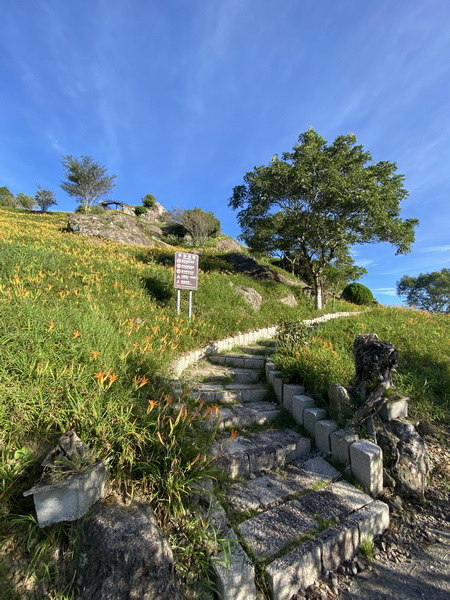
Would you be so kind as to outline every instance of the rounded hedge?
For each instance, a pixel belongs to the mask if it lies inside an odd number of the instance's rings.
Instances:
[[[342,293],[342,299],[347,301],[358,305],[362,305],[369,304],[374,301],[374,297],[370,289],[363,285],[359,283],[351,283],[345,287]]]

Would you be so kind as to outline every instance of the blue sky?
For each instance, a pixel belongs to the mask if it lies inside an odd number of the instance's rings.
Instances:
[[[360,281],[371,288],[381,303],[402,303],[394,288],[401,275],[439,270],[450,265],[450,117],[450,2],[443,0],[109,0],[0,0],[2,23],[0,38],[0,185],[6,185],[14,193],[35,194],[37,184],[56,191],[59,210],[74,210],[77,204],[58,187],[64,176],[60,158],[66,154],[92,156],[118,177],[111,198],[136,205],[146,193],[152,193],[167,209],[199,207],[216,213],[224,232],[235,237],[239,234],[235,212],[227,207],[233,188],[254,165],[266,164],[274,154],[290,150],[300,134],[311,126],[331,143],[337,135],[352,132],[374,159],[396,162],[411,195],[403,202],[402,216],[421,219],[412,253],[397,257],[389,244],[358,247],[354,260],[370,272]]]

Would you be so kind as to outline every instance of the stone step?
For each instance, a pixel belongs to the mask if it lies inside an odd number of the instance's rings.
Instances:
[[[242,404],[263,401],[268,393],[267,389],[261,385],[255,384],[228,384],[224,385],[218,384],[205,384],[191,390],[191,394],[208,403],[240,403]]]
[[[331,484],[327,488],[310,492],[300,497],[265,511],[241,523],[237,527],[239,534],[258,562],[273,559],[281,555],[285,548],[292,548],[292,544],[304,542],[306,536],[315,535],[332,526],[373,501],[369,495],[359,490],[347,482],[343,481]]]
[[[318,580],[324,572],[335,570],[342,564],[356,555],[363,540],[371,539],[382,534],[389,525],[389,509],[387,504],[378,500],[373,501],[371,500],[341,519],[338,523],[321,531],[314,538],[299,544],[285,554],[275,559],[265,567],[265,575],[271,600],[291,600],[292,596],[301,593]]]
[[[259,356],[265,357],[274,353],[275,351],[275,346],[265,345],[261,345],[249,346],[238,346],[237,349],[240,355],[241,354]]]
[[[242,429],[258,425],[267,424],[275,420],[279,417],[281,412],[278,405],[273,403],[261,401],[262,402],[251,402],[244,405],[231,405],[225,408],[221,408],[218,412],[215,418],[218,423],[219,429],[231,428]]]
[[[247,482],[229,485],[226,495],[229,505],[236,511],[240,512],[244,511],[259,512],[266,510],[280,504],[295,495],[299,495],[315,488],[324,487],[330,483],[339,479],[341,475],[335,468],[322,458],[318,456],[307,460],[298,461],[275,472],[270,472]]]
[[[234,438],[230,442],[230,437],[218,440],[213,444],[212,453],[216,458],[215,462],[216,466],[231,478],[243,477],[248,478],[253,474],[263,471],[275,469],[306,456],[311,450],[311,441],[291,429],[273,429]]]
[[[221,365],[212,364],[206,361],[203,361],[193,366],[189,371],[187,381],[190,386],[195,385],[199,385],[199,383],[220,383],[224,384],[233,383],[257,383],[261,381],[261,374],[260,370],[221,366]]]
[[[223,354],[219,355],[211,355],[207,358],[211,363],[219,365],[239,368],[258,369],[263,370],[266,362],[266,358],[262,356],[239,354]]]

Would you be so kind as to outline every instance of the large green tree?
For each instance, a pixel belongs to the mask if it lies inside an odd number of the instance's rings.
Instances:
[[[348,255],[351,245],[380,242],[391,242],[400,254],[409,252],[414,239],[414,229],[417,219],[400,219],[400,203],[409,195],[403,184],[404,177],[397,173],[397,164],[386,161],[373,162],[371,154],[358,145],[353,134],[338,136],[330,146],[313,128],[299,135],[298,144],[280,157],[274,156],[267,166],[258,166],[244,176],[244,184],[235,187],[230,202],[231,207],[238,210],[238,220],[242,230],[241,237],[252,250],[269,252],[282,251],[296,257],[308,271],[314,286],[316,307],[322,308],[322,289],[328,266]]]
[[[77,199],[77,200],[86,213],[97,202],[108,194],[114,188],[116,175],[108,175],[105,167],[99,163],[94,161],[92,157],[88,156],[80,156],[79,158],[69,155],[65,155],[62,161],[62,165],[66,172],[66,180],[61,183],[61,188],[67,193]]]
[[[450,312],[450,268],[444,268],[440,271],[428,273],[422,273],[415,277],[404,275],[401,280],[397,283],[397,294],[406,297],[406,301],[408,305],[413,306],[433,312]]]

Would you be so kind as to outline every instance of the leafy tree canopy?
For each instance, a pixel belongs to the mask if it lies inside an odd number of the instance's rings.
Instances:
[[[31,210],[34,208],[35,204],[35,199],[32,197],[22,193],[18,193],[15,199],[16,203],[16,207],[24,209]]]
[[[149,193],[144,196],[141,200],[143,206],[147,208],[152,208],[155,206],[156,202],[154,195]]]
[[[0,206],[16,207],[15,198],[14,196],[11,192],[6,186],[1,186],[0,189]]]
[[[450,312],[450,268],[444,268],[440,271],[428,273],[422,273],[416,277],[405,275],[402,278],[397,284],[397,294],[406,297],[406,301],[408,305],[417,307],[432,312]]]
[[[91,206],[107,195],[115,185],[114,180],[117,175],[108,175],[105,167],[99,163],[94,161],[92,157],[88,156],[82,156],[78,158],[70,155],[65,155],[62,161],[62,165],[66,172],[66,180],[61,183],[61,188],[67,193],[77,199],[81,207],[87,212]]]
[[[176,209],[171,212],[171,219],[176,223],[182,225],[187,232],[191,235],[194,246],[203,246],[208,238],[209,238],[220,233],[220,221],[216,218],[212,212],[207,212],[197,207],[193,209]]]
[[[274,156],[267,166],[258,166],[244,176],[244,184],[235,187],[229,204],[238,211],[238,220],[242,230],[241,238],[252,250],[270,252],[281,251],[295,257],[305,265],[314,283],[317,308],[322,307],[322,290],[326,268],[335,260],[342,260],[349,255],[349,247],[354,244],[389,242],[397,247],[397,253],[408,253],[414,240],[414,228],[419,222],[415,219],[401,220],[400,215],[400,203],[409,195],[403,184],[404,177],[396,172],[397,164],[386,161],[373,163],[371,154],[358,145],[353,134],[338,136],[330,146],[314,129],[310,129],[299,136],[298,144],[280,157]]]
[[[46,212],[50,206],[58,204],[57,203],[55,195],[55,192],[51,190],[45,189],[38,185],[38,189],[35,195],[34,202],[35,200],[36,205],[40,208],[42,212]]]

